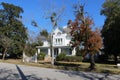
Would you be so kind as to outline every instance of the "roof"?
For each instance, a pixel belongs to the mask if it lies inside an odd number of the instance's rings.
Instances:
[[[63,33],[63,30],[57,27],[58,28],[54,29],[52,33],[54,34],[59,33],[57,32]]]
[[[64,26],[63,29],[65,33],[69,34],[71,30],[69,30],[71,29],[66,26]]]
[[[60,32],[61,33],[65,33],[69,34],[71,30],[69,30],[71,29],[66,26],[62,27],[64,28],[59,27],[55,28],[52,33],[56,33]]]

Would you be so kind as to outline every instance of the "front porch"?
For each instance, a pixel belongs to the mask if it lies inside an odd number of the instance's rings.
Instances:
[[[39,55],[41,51],[42,52],[47,53],[45,54],[51,57],[52,56],[52,52],[53,52],[54,56],[55,57],[59,55],[61,53],[66,53],[66,55],[71,55],[72,56],[76,55],[75,47],[72,51],[69,46],[57,46],[53,47],[53,51],[51,51],[51,48],[49,47],[39,46],[35,47],[37,48],[37,52]]]

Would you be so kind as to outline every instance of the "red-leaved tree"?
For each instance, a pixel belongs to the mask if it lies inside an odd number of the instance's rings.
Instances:
[[[75,10],[76,17],[75,21],[73,21],[69,20],[68,22],[68,26],[71,30],[71,33],[70,31],[72,38],[70,43],[72,44],[72,47],[80,46],[80,47],[82,51],[83,56],[86,56],[84,55],[89,54],[90,56],[90,64],[89,69],[91,70],[95,69],[95,67],[94,54],[98,53],[99,51],[102,47],[102,41],[101,34],[99,29],[97,29],[93,31],[91,27],[93,25],[93,21],[90,17],[85,15],[84,8],[84,6],[82,5],[76,5],[75,8],[76,12]]]

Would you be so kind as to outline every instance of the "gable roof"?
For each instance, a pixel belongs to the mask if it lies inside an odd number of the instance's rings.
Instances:
[[[65,33],[69,34],[71,30],[69,30],[71,29],[66,26],[64,26],[63,29]]]
[[[55,34],[59,33],[63,33],[63,30],[57,27],[58,28],[54,29],[52,33]]]

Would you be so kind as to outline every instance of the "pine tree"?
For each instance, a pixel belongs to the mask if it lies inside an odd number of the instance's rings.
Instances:
[[[119,37],[120,31],[120,0],[106,0],[104,4],[101,6],[103,7],[101,11],[101,14],[104,15],[105,15],[106,19],[101,32],[102,32],[103,42],[104,46],[104,50],[105,54],[110,55],[112,55],[110,54],[114,55],[114,59],[116,64],[118,60],[117,61],[117,57],[120,53],[120,35]]]
[[[13,41],[14,42],[12,46],[10,46],[9,53],[12,53],[9,55],[14,55],[15,57],[20,54],[22,53],[23,48],[22,46],[26,43],[27,37],[26,29],[20,20],[22,18],[21,13],[23,13],[23,11],[21,7],[13,5],[14,4],[10,4],[2,2],[1,4],[2,8],[0,9],[0,37],[2,37],[1,35],[3,35],[8,38],[8,39]],[[3,45],[1,44],[0,44],[1,46]],[[0,47],[3,48],[5,47]],[[3,50],[5,50],[4,48]],[[2,50],[1,52],[3,52]]]

